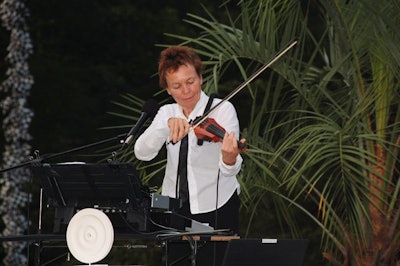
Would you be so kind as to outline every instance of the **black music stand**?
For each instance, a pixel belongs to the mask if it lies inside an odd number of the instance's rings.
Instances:
[[[39,178],[45,195],[47,195],[49,201],[48,205],[56,208],[55,209],[54,232],[61,232],[65,230],[70,220],[77,210],[85,208],[97,208],[103,210],[110,218],[116,228],[121,223],[121,227],[125,226],[129,223],[130,228],[139,231],[147,231],[147,215],[149,207],[149,194],[146,189],[142,184],[135,167],[132,163],[120,163],[114,162],[97,164],[93,164],[74,162],[70,163],[64,163],[50,164],[46,163],[32,167],[33,174]],[[113,221],[117,217],[123,217],[123,221]]]

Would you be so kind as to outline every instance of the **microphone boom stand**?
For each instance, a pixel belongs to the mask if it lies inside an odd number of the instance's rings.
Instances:
[[[75,152],[83,150],[97,146],[117,140],[120,140],[120,143],[123,139],[123,137],[126,137],[126,134],[120,134],[118,136],[103,140],[93,143],[89,144],[62,152],[41,157],[37,155],[38,157],[35,159],[32,158],[31,160],[5,169],[0,169],[0,174],[11,170],[19,168],[46,160],[51,159],[58,157]]]

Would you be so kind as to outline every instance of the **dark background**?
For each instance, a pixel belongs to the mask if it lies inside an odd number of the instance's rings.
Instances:
[[[114,1],[101,0],[91,1],[34,1],[28,3],[31,14],[29,21],[30,32],[34,47],[34,53],[30,59],[30,69],[35,81],[30,100],[30,106],[36,114],[30,130],[33,136],[32,147],[44,153],[58,152],[113,136],[110,132],[98,129],[105,126],[119,125],[121,122],[114,116],[110,116],[106,112],[119,110],[111,102],[120,100],[120,94],[131,93],[143,99],[147,99],[160,90],[156,74],[158,57],[161,48],[156,44],[176,44],[176,41],[165,36],[166,32],[177,34],[197,34],[183,20],[188,12],[204,14],[198,1],[126,1],[122,0]],[[216,3],[207,2],[207,9],[216,10]]]

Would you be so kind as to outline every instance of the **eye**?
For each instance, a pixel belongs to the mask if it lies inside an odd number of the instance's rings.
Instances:
[[[179,89],[180,88],[180,84],[174,84],[173,86],[172,84],[172,89]]]
[[[194,83],[196,81],[192,78],[188,80],[187,83],[188,84],[190,85]]]

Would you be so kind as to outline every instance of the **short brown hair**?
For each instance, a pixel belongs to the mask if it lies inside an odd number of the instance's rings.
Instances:
[[[186,46],[173,46],[168,48],[167,48],[161,52],[158,68],[159,80],[159,84],[161,88],[167,88],[166,73],[169,71],[175,71],[182,65],[193,65],[198,75],[201,76],[204,66],[199,56],[193,49]]]

